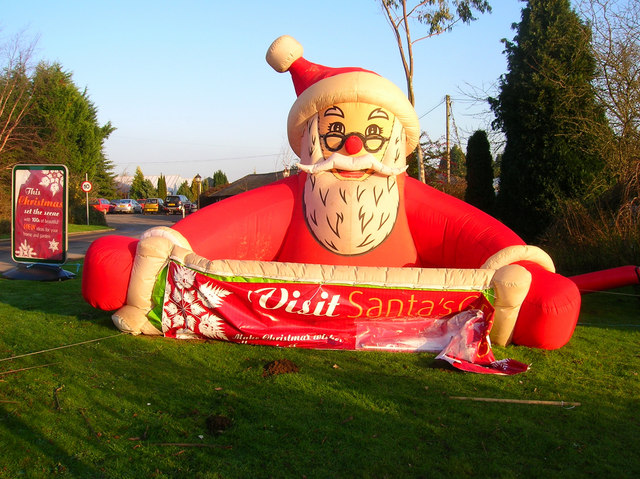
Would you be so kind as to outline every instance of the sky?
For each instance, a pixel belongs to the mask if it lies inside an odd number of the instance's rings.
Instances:
[[[114,174],[134,174],[138,166],[145,175],[213,176],[214,171],[223,170],[230,182],[252,173],[273,172],[296,162],[286,137],[287,114],[296,98],[290,74],[275,72],[264,60],[268,47],[279,35],[291,35],[302,44],[306,60],[331,67],[358,67],[374,71],[406,91],[405,76],[395,39],[382,8],[376,0],[248,0],[235,2],[208,0],[109,0],[0,0],[0,46],[19,33],[26,41],[38,40],[33,59],[60,63],[80,90],[86,89],[92,103],[96,106],[100,125],[110,122],[116,129],[104,143],[105,156],[114,164]],[[452,141],[466,150],[466,139],[477,129],[489,129],[486,103],[472,102],[471,97],[479,92],[495,92],[498,78],[507,71],[502,38],[513,39],[512,24],[519,22],[524,2],[517,0],[493,0],[491,14],[479,14],[476,22],[456,26],[452,31],[418,42],[414,48],[416,109],[423,129],[432,140],[444,137],[446,128],[445,95],[452,96]],[[413,27],[413,38],[419,37],[419,27]]]

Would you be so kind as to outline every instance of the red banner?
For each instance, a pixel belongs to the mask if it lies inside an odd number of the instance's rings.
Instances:
[[[64,165],[17,165],[13,171],[13,200],[12,209],[13,213],[12,252],[13,260],[18,262],[63,264],[66,260],[67,196],[66,180],[68,171]]]
[[[438,357],[460,369],[503,374],[513,374],[527,369],[526,365],[496,361],[491,350],[489,335],[493,318],[493,309],[483,291],[453,291],[389,288],[361,285],[314,284],[302,281],[289,282],[270,279],[258,280],[241,277],[221,277],[205,274],[172,261],[169,265],[162,314],[162,330],[167,337],[217,339],[236,343],[321,349],[409,351],[427,351],[441,353]]]

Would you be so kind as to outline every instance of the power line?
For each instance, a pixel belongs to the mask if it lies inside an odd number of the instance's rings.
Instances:
[[[461,148],[462,147],[458,129],[453,112],[453,109],[450,109],[450,114],[454,129],[455,136],[457,140],[457,146]]]
[[[443,98],[440,102],[428,111],[419,117],[419,119],[420,119],[432,112],[437,108],[441,106],[445,101],[445,98]]]
[[[240,160],[262,158],[271,157],[280,155],[280,153],[272,153],[274,154],[252,155],[234,157],[212,158],[193,160],[188,161],[189,164],[194,163],[212,162],[221,161],[227,161]],[[150,164],[154,165],[157,164],[172,164],[181,163],[181,160],[169,160],[165,161],[145,161],[144,163],[145,165]],[[132,162],[129,163],[133,164]]]

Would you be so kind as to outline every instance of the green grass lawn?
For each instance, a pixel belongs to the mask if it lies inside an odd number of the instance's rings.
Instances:
[[[63,282],[40,283],[0,279],[0,411],[0,478],[30,477],[127,478],[264,478],[535,477],[640,477],[640,325],[640,291],[630,288],[585,296],[580,322],[572,341],[561,350],[547,351],[518,347],[494,348],[497,359],[509,357],[532,364],[529,372],[509,377],[460,373],[429,354],[298,350],[136,336],[118,334],[107,313],[94,310],[81,299],[79,278]],[[453,399],[459,397],[576,402],[580,406],[482,402]],[[300,368],[298,373],[263,376],[266,363],[287,358]]]
[[[68,234],[87,232],[91,232],[103,230],[109,230],[114,229],[108,226],[94,225],[88,225],[68,224]]]
[[[89,232],[104,230],[109,230],[113,229],[108,226],[94,225],[85,225],[69,224],[67,228],[67,233],[69,234]],[[5,239],[11,239],[11,233],[0,233],[0,240]]]

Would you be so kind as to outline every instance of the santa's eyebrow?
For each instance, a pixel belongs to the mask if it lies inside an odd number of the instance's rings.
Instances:
[[[369,120],[377,118],[388,119],[390,119],[388,115],[385,111],[380,108],[375,108],[370,114],[368,118]]]
[[[336,106],[332,106],[325,111],[324,116],[337,116],[343,118],[344,118],[344,114],[342,110],[338,107]]]

